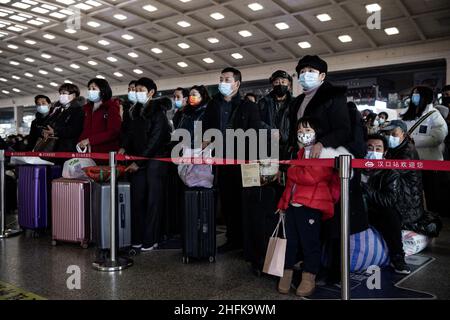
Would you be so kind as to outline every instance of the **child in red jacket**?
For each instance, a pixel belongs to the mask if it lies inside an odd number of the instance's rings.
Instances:
[[[334,205],[338,201],[340,193],[339,179],[337,173],[333,168],[306,166],[298,166],[292,165],[287,172],[287,181],[284,193],[278,204],[278,213],[286,215],[286,232],[287,244],[284,274],[279,283],[278,289],[279,293],[288,294],[291,284],[294,265],[297,261],[297,252],[301,247],[303,255],[302,280],[295,293],[300,296],[310,296],[315,288],[315,277],[319,270],[321,253],[320,236],[321,220],[330,219],[334,213]],[[315,143],[315,139],[318,129],[316,122],[313,118],[304,117],[298,121],[297,130],[299,148],[298,159],[308,159],[311,149]],[[323,147],[320,158],[334,158],[340,154],[350,154],[345,148],[341,147],[335,149]]]

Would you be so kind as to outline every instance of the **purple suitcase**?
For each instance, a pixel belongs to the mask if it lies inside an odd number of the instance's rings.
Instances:
[[[18,166],[18,188],[19,192],[18,197],[18,223],[22,228],[34,230],[47,228],[49,221],[48,217],[50,210],[50,181],[61,176],[62,170],[61,166],[33,166]]]

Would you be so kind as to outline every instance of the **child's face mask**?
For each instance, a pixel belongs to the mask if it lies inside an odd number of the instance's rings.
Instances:
[[[315,139],[315,133],[311,132],[307,133],[303,133],[299,131],[297,134],[298,140],[302,145],[307,146],[308,146],[314,143]]]

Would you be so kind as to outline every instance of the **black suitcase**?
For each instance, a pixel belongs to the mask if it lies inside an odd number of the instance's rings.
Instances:
[[[183,263],[189,263],[189,258],[209,258],[209,262],[214,262],[216,253],[216,239],[215,216],[216,209],[215,200],[215,193],[214,189],[196,188],[188,188],[184,193],[184,208],[183,231]]]
[[[269,239],[275,228],[279,217],[275,213],[279,199],[282,193],[282,187],[277,185],[270,185],[268,186],[243,188],[242,195],[242,201],[244,245],[244,258],[251,263],[254,270],[261,272],[263,268],[265,256]]]

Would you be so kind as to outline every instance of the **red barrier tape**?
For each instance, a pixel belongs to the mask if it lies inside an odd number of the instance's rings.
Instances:
[[[418,160],[380,160],[352,159],[352,168],[381,170],[385,169],[406,170],[423,170],[446,171],[450,171],[450,161]],[[220,165],[235,165],[251,163],[251,161],[229,159],[207,158],[196,157],[190,158],[150,158],[117,154],[117,161],[154,160],[180,164],[197,164]],[[89,158],[97,160],[109,160],[109,154],[105,153],[82,153],[60,152],[5,152],[5,155],[11,157],[33,157],[56,158],[63,158],[67,159],[76,158]],[[269,162],[282,164],[304,166],[327,167],[335,167],[335,159],[304,159],[300,160],[272,160]]]

